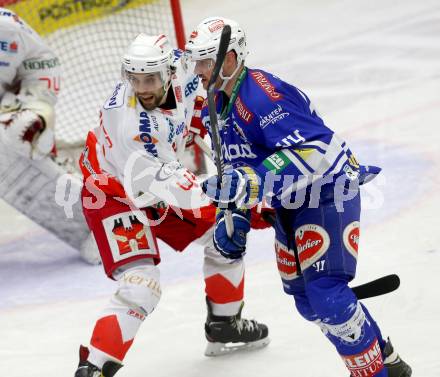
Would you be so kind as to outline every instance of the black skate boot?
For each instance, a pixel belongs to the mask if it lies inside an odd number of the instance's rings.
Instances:
[[[388,377],[410,377],[412,374],[412,370],[410,366],[402,360],[399,356],[394,350],[391,342],[389,337],[385,346],[383,350],[384,360],[384,364],[388,372]]]
[[[261,324],[254,320],[241,319],[241,314],[244,303],[241,306],[238,314],[231,316],[216,316],[212,314],[212,306],[208,299],[206,299],[208,311],[207,319],[205,325],[205,333],[208,344],[204,354],[207,356],[218,356],[241,350],[248,350],[261,348],[269,344],[270,340],[268,337],[268,329],[266,325]]]
[[[87,361],[89,353],[89,349],[81,345],[79,351],[80,359],[77,371],[75,373],[74,377],[113,377],[116,373],[122,366],[121,364],[111,361],[105,362],[101,370],[97,367]]]

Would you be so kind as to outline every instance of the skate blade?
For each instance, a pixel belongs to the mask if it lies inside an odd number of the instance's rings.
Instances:
[[[270,343],[270,338],[266,337],[268,338],[261,339],[257,341],[245,343],[226,343],[212,342],[208,342],[205,352],[205,356],[211,357],[220,356],[236,353],[236,352],[249,351],[257,350],[266,346]]]

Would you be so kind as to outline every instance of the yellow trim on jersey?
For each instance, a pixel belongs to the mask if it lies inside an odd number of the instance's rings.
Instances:
[[[349,164],[356,168],[359,168],[359,163],[353,154],[348,158],[348,160]]]
[[[131,108],[135,108],[137,103],[137,101],[136,96],[129,96],[128,101],[128,107]]]
[[[91,21],[114,14],[120,11],[139,7],[153,2],[153,0],[132,0],[128,1],[120,0],[75,1],[69,0],[23,0],[8,6],[8,9],[13,11],[24,20],[37,32],[41,35],[47,35],[59,29],[64,28]]]
[[[316,150],[312,148],[306,148],[302,149],[296,148],[294,150],[299,156],[300,157],[305,161],[307,161],[307,160],[313,152],[316,152]]]

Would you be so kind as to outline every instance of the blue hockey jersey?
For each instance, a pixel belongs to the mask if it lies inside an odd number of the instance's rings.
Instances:
[[[265,196],[273,207],[279,207],[282,201],[287,200],[297,191],[306,188],[325,177],[345,176],[350,180],[359,180],[362,184],[369,174],[377,174],[381,169],[360,166],[344,141],[325,125],[309,99],[301,90],[262,70],[245,68],[238,80],[230,100],[221,92],[216,93],[216,101],[223,157],[226,163],[236,167],[247,165],[254,169],[262,181]],[[205,106],[202,110],[202,121],[210,133],[209,109]]]

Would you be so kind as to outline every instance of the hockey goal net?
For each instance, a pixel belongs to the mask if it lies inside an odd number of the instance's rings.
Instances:
[[[62,79],[59,97],[56,109],[56,135],[58,148],[74,148],[83,145],[88,130],[98,124],[99,108],[112,91],[120,77],[121,59],[123,52],[131,40],[141,32],[149,34],[166,33],[176,46],[182,47],[185,39],[179,0],[3,0],[0,5],[13,10],[40,34],[57,55],[62,65]]]

